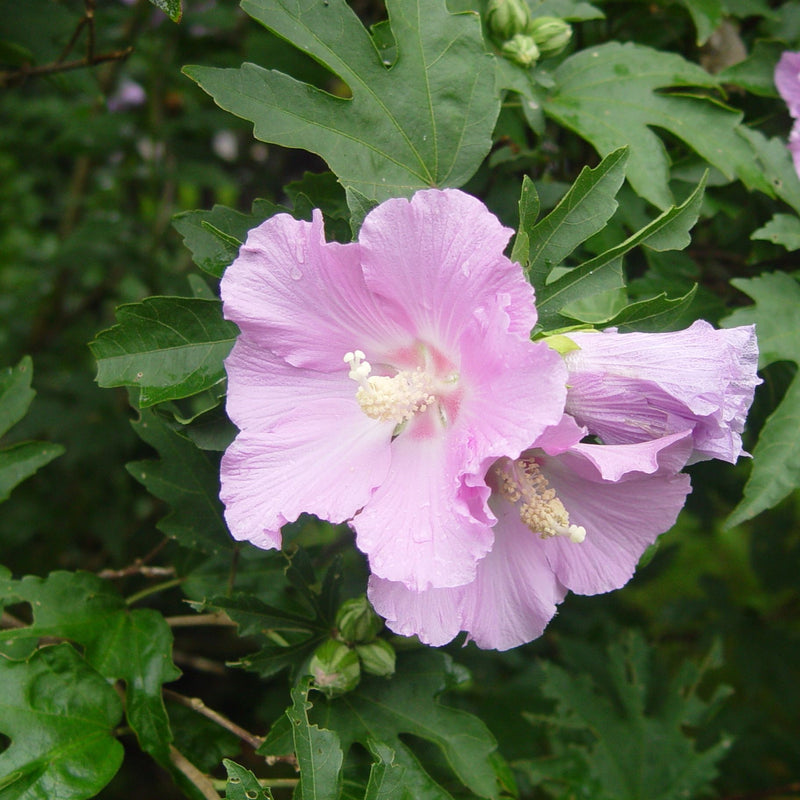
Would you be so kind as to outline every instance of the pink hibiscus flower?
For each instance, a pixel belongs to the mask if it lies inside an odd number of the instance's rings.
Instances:
[[[685,330],[665,333],[619,333],[615,331],[570,333],[569,337],[579,348],[564,355],[570,375],[566,411],[608,445],[641,442],[686,430],[692,431],[695,448],[689,463],[714,458],[734,463],[743,453],[741,435],[756,386],[761,382],[757,375],[758,351],[754,325],[718,330],[701,319]]]
[[[490,491],[483,477],[498,458],[514,459],[564,414],[566,368],[559,354],[528,338],[536,319],[532,290],[519,267],[502,254],[511,233],[477,200],[456,190],[426,190],[406,199],[387,200],[366,216],[357,243],[326,243],[320,213],[309,223],[278,214],[253,230],[220,284],[226,318],[236,322],[241,332],[226,362],[228,377],[228,414],[241,431],[222,459],[221,480],[226,519],[234,537],[267,548],[280,547],[280,527],[306,511],[335,523],[349,521],[374,575],[417,591],[473,582],[478,562],[492,549],[494,516],[487,504]]]
[[[487,478],[493,489],[490,504],[497,519],[494,548],[479,562],[475,579],[468,585],[414,592],[401,583],[370,576],[369,599],[394,632],[404,635],[415,635],[430,645],[444,645],[464,630],[479,647],[506,650],[540,637],[568,590],[588,596],[622,587],[631,577],[644,550],[673,525],[690,489],[689,477],[680,473],[692,449],[692,440],[689,431],[638,444],[618,445],[580,444],[586,432],[566,415],[560,424],[548,430],[536,444],[516,459],[502,458],[493,465]]]
[[[788,148],[792,154],[795,170],[800,176],[800,52],[785,51],[782,55],[775,69],[774,78],[775,84],[788,109],[791,116],[795,121],[789,137]]]

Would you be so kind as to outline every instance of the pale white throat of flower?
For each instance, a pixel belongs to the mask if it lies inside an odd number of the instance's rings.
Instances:
[[[584,527],[570,523],[568,513],[561,501],[542,473],[538,463],[534,459],[524,458],[513,460],[502,458],[491,467],[495,480],[496,488],[502,496],[518,507],[521,521],[533,532],[538,534],[544,539],[556,536],[565,536],[575,543],[582,543],[587,533]]]
[[[425,410],[435,402],[435,381],[432,375],[421,369],[400,371],[394,376],[370,376],[372,367],[361,350],[346,353],[343,360],[350,366],[349,377],[359,384],[355,397],[364,412],[370,418],[384,422],[392,422],[399,426],[415,415]]]

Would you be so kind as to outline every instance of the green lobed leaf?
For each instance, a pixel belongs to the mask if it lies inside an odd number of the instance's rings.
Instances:
[[[386,6],[398,57],[388,65],[369,33],[343,0],[243,0],[242,7],[251,17],[326,67],[348,85],[353,97],[344,100],[282,73],[247,63],[237,70],[190,66],[184,69],[223,108],[254,123],[255,137],[271,143],[308,150],[322,156],[347,190],[352,190],[377,202],[427,186],[461,186],[475,172],[491,146],[491,136],[501,104],[495,91],[493,58],[485,52],[478,15],[473,12],[450,14],[443,0],[387,0]]]
[[[570,270],[565,274],[537,289],[537,304],[540,325],[545,328],[559,327],[564,321],[559,312],[567,305],[594,294],[623,286],[622,257],[636,246],[643,245],[658,251],[678,250],[686,247],[690,241],[689,232],[698,218],[705,184],[705,177],[692,194],[680,205],[666,210],[655,220],[618,245]]]
[[[775,97],[777,93],[774,80],[774,73],[776,65],[786,46],[783,42],[762,40],[756,40],[746,59],[726,68],[716,75],[722,84],[730,84],[741,87],[754,94],[769,97]]]
[[[706,42],[722,21],[724,12],[722,0],[679,0],[680,4],[684,6],[689,13],[695,26],[696,32],[696,44],[700,46]]]
[[[199,210],[183,212],[174,216],[172,222],[173,226],[183,238],[185,244],[192,253],[193,260],[198,267],[217,278],[221,277],[226,267],[236,258],[240,245],[245,241],[248,231],[282,209],[266,200],[256,199],[249,215],[221,205],[215,205],[211,211]]]
[[[713,648],[701,666],[686,663],[669,686],[661,685],[651,651],[640,634],[632,633],[624,642],[611,645],[605,657],[597,658],[584,647],[575,648],[578,659],[570,658],[572,668],[568,670],[549,663],[544,664],[543,694],[556,701],[556,715],[545,719],[558,731],[566,732],[571,747],[588,769],[588,773],[572,766],[571,773],[564,774],[564,763],[555,763],[552,777],[562,781],[574,776],[579,782],[571,789],[576,792],[588,784],[594,786],[592,797],[598,800],[677,800],[705,795],[717,773],[717,765],[731,744],[725,738],[700,753],[685,726],[701,725],[728,693],[724,688],[706,702],[697,697],[697,688],[705,671],[719,664],[719,648]],[[540,777],[548,775],[550,767],[544,759],[535,763]],[[588,745],[569,739],[584,730],[591,738]],[[587,656],[592,658],[594,669],[587,669]],[[536,724],[542,718],[530,718]]]
[[[307,677],[291,690],[293,704],[286,712],[292,727],[294,747],[300,773],[300,782],[294,795],[301,800],[337,800],[342,779],[341,774],[344,755],[336,732],[318,726],[309,722],[307,711],[313,706],[308,700],[308,695],[311,678]]]
[[[55,637],[69,640],[82,646],[86,661],[105,678],[126,681],[126,715],[143,749],[164,760],[168,760],[168,747],[172,737],[161,693],[162,684],[178,679],[180,673],[171,661],[172,634],[162,615],[151,609],[131,610],[107,582],[89,573],[52,572],[47,578],[28,576],[18,580],[0,578],[0,596],[7,602],[28,602],[33,610],[34,619],[32,625],[3,632],[5,641],[28,641],[34,644],[42,637]]]
[[[530,247],[529,231],[534,227],[540,211],[540,201],[533,181],[526,174],[523,179],[518,207],[519,217],[519,227],[515,237],[511,254],[511,260],[524,266],[528,262]]]
[[[669,186],[669,163],[662,140],[652,131],[652,127],[663,128],[683,141],[729,180],[739,178],[747,187],[772,195],[772,187],[756,163],[752,147],[743,134],[741,115],[705,97],[665,92],[667,88],[682,87],[717,88],[717,78],[676,54],[657,51],[637,44],[611,42],[578,52],[565,60],[554,72],[556,88],[544,102],[545,113],[590,142],[601,155],[606,155],[625,145],[631,146],[626,178],[638,194],[660,208],[666,208],[673,202]]]
[[[98,335],[90,347],[98,363],[97,382],[104,387],[130,386],[139,388],[139,405],[144,408],[161,402],[188,397],[209,389],[225,379],[223,363],[235,340],[238,330],[234,324],[222,318],[220,302],[196,298],[172,297],[150,297],[139,303],[123,305],[116,309],[118,324]]]
[[[5,501],[16,486],[65,451],[62,445],[41,442],[25,441],[0,450],[0,502]],[[0,371],[0,438],[12,427],[24,417],[36,393],[31,387],[33,372],[32,358],[26,356],[14,367],[7,368]]]
[[[13,661],[0,657],[0,732],[11,739],[9,747],[0,754],[0,796],[5,800],[81,800],[95,796],[114,776],[123,759],[123,746],[114,738],[113,730],[122,718],[122,704],[112,686],[86,663],[69,644],[60,644],[39,649],[26,661]]]
[[[545,218],[526,230],[529,246],[526,262],[530,280],[537,289],[543,286],[552,269],[557,266],[582,243],[602,229],[617,209],[616,195],[625,177],[625,167],[628,157],[628,148],[622,148],[607,156],[594,170],[584,166],[575,182],[554,209]],[[527,223],[523,216],[521,227]]]
[[[772,187],[776,195],[792,207],[800,215],[800,179],[795,171],[791,155],[785,140],[778,138],[767,139],[760,131],[749,127],[745,127],[740,131],[750,144],[756,157],[756,164]]]
[[[212,554],[234,546],[224,521],[222,504],[219,499],[219,481],[218,466],[186,436],[170,427],[158,414],[148,409],[141,409],[139,420],[131,423],[138,436],[158,452],[160,459],[131,462],[126,465],[126,470],[152,494],[170,505],[170,513],[158,522],[158,528],[185,547]]]
[[[652,298],[628,304],[617,313],[594,323],[601,324],[605,327],[617,327],[621,331],[661,332],[675,329],[672,325],[682,319],[685,311],[691,304],[697,292],[697,285],[688,292],[679,298],[670,298],[664,293]]]
[[[337,733],[344,753],[348,752],[353,743],[358,742],[368,749],[373,742],[380,742],[395,752],[395,763],[404,770],[404,782],[413,798],[446,798],[450,797],[426,771],[412,750],[400,737],[406,734],[428,741],[439,749],[447,766],[457,779],[475,795],[488,798],[497,796],[497,784],[491,758],[497,743],[482,721],[469,713],[440,704],[436,699],[448,685],[452,664],[445,654],[433,649],[398,656],[397,671],[391,680],[365,676],[357,689],[335,700],[316,704],[311,714],[312,720]]]
[[[214,597],[202,605],[203,610],[210,608],[224,611],[239,625],[239,635],[254,638],[261,646],[260,650],[241,659],[239,665],[264,677],[269,677],[286,668],[293,674],[307,661],[318,646],[329,637],[334,625],[334,617],[338,602],[341,579],[341,562],[336,558],[319,585],[305,549],[299,548],[290,556],[284,570],[287,582],[296,590],[290,600],[285,597],[276,597],[276,603],[267,603],[252,594],[240,593],[224,597]]]
[[[800,372],[793,380],[781,402],[766,421],[753,452],[753,463],[751,473],[744,490],[744,496],[726,522],[727,526],[736,525],[775,505],[800,485]],[[722,321],[724,328],[755,323],[759,346],[761,368],[778,361],[790,361],[800,365],[800,283],[786,273],[776,272],[749,279],[733,279],[731,283],[754,300],[754,305],[739,309]]]
[[[535,6],[535,16],[554,16],[571,22],[595,19],[603,19],[606,15],[595,6],[583,0],[543,0]]]
[[[800,249],[800,220],[797,216],[786,214],[775,214],[765,225],[752,233],[751,238],[754,239],[770,241],[784,247],[789,251],[795,251]]]
[[[226,793],[225,800],[272,800],[272,795],[270,790],[261,786],[256,777],[251,771],[229,759],[223,759],[223,764],[227,772]]]
[[[325,626],[317,623],[315,619],[265,603],[253,596],[245,594],[240,594],[229,597],[213,597],[204,606],[204,610],[213,609],[225,611],[239,626],[241,636],[258,636],[268,632],[291,633],[310,633],[316,629],[326,630]]]
[[[305,172],[300,180],[291,182],[283,188],[292,204],[294,217],[311,221],[313,209],[322,210],[325,225],[326,239],[330,241],[348,242],[354,237],[354,231],[351,226],[352,211],[348,205],[347,193],[331,172],[317,173]]]
[[[408,790],[405,780],[406,770],[395,760],[395,752],[387,746],[379,742],[368,742],[370,752],[374,760],[370,772],[365,794],[363,800],[403,800],[413,797]]]
[[[9,367],[0,371],[0,437],[24,417],[36,393],[31,387],[33,372],[33,364],[30,357],[26,356],[14,367]]]
[[[0,450],[0,502],[6,500],[15,487],[51,461],[65,452],[63,445],[47,443],[28,441]]]

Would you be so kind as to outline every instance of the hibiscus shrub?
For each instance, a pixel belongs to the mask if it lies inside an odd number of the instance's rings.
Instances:
[[[800,247],[800,72],[800,4],[599,3],[514,0],[243,1],[135,0],[0,0],[4,133],[0,145],[0,310],[0,531],[0,799],[170,797],[322,800],[480,797],[624,800],[797,796],[800,649],[797,438],[800,287],[789,255]]]

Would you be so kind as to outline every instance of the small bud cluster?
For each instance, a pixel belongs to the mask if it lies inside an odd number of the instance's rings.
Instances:
[[[557,55],[563,51],[571,39],[572,29],[569,23],[559,18],[545,16],[532,18],[530,9],[525,0],[490,0],[487,11],[486,20],[489,31],[500,47],[503,56],[526,68],[533,66],[541,58],[547,58]]]
[[[395,651],[387,641],[377,637],[383,626],[383,621],[373,610],[366,597],[362,595],[344,602],[336,614],[334,634],[317,648],[309,663],[308,672],[314,677],[314,686],[328,697],[335,697],[354,690],[360,681],[362,669],[365,673],[388,678],[395,672]]]

